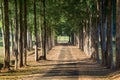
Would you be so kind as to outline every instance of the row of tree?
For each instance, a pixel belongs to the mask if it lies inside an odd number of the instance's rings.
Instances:
[[[80,38],[78,40],[79,44],[79,48],[84,51],[87,55],[90,55],[93,60],[98,62],[99,63],[100,63],[108,68],[115,69],[115,68],[119,69],[120,67],[120,52],[119,54],[120,46],[119,47],[120,43],[119,37],[120,37],[119,31],[120,33],[120,27],[119,23],[120,19],[119,16],[120,12],[120,1],[118,0],[88,0],[90,1],[86,1],[86,3],[88,7],[86,9],[87,18],[86,18],[82,20],[81,21],[82,26],[78,32],[79,33],[74,33],[80,35],[76,35]],[[114,33],[115,32],[117,33]]]
[[[15,0],[11,1],[5,0],[1,0],[1,9],[2,15],[1,13],[2,26],[4,34],[4,42],[5,52],[4,65],[3,69],[9,69],[10,67],[10,46],[9,42],[10,32],[12,33],[13,37],[12,41],[13,49],[12,49],[16,59],[15,60],[15,69],[16,69],[23,66],[27,64],[27,50],[31,50],[32,48],[32,37],[34,34],[35,48],[35,61],[38,61],[38,57],[40,56],[38,53],[38,47],[42,48],[41,49],[43,58],[46,59],[46,54],[55,44],[55,40],[57,35],[66,34],[70,37],[70,43],[74,45],[78,45],[80,49],[84,51],[87,55],[90,55],[92,60],[96,61],[109,68],[114,68],[116,65],[116,68],[120,68],[120,55],[119,50],[120,38],[120,27],[119,23],[120,19],[119,15],[120,13],[120,1],[118,0],[46,0]],[[116,32],[116,37],[113,37],[113,32],[115,32]],[[113,52],[113,47],[115,47],[115,52]],[[114,31],[112,30],[115,28],[117,29]],[[114,45],[113,42],[117,42]],[[117,60],[114,60],[114,56],[115,58]]]
[[[10,68],[10,58],[11,54],[14,55],[15,59],[15,69],[18,69],[18,67],[22,67],[27,65],[27,50],[29,50],[33,49],[33,42],[32,40],[34,39],[35,51],[35,61],[38,61],[40,55],[44,57],[42,58],[46,60],[46,55],[47,51],[51,49],[54,44],[54,35],[53,28],[51,27],[47,27],[46,18],[46,1],[44,0],[36,1],[38,0],[32,0],[31,2],[28,0],[14,0],[10,1],[6,0],[1,0],[1,17],[3,34],[4,42],[5,55],[4,60],[3,70],[9,70]],[[10,52],[10,39],[12,38],[11,45],[12,43],[12,52]],[[38,47],[40,47],[42,51],[42,54],[38,54]],[[33,39],[32,35],[34,35],[34,37]]]

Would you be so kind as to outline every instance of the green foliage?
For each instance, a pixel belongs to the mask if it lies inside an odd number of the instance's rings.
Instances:
[[[83,27],[83,21],[85,20],[89,20],[90,14],[98,15],[96,14],[95,14],[97,10],[96,4],[96,0],[46,0],[46,16],[47,28],[50,29],[54,30],[55,31],[57,35],[64,35],[62,34],[70,35],[72,33],[76,32]],[[34,14],[33,9],[34,11],[33,6],[33,0],[27,0],[27,15],[28,19],[27,17],[28,30],[33,33],[34,31]],[[41,28],[43,24],[43,1],[41,0],[36,0],[37,19],[37,26],[40,33],[41,29]],[[9,1],[9,11],[10,19],[14,19],[15,15],[15,5],[12,4],[14,4],[14,0],[10,0],[12,1]],[[18,6],[19,8],[19,5]],[[24,13],[23,14],[24,16]]]

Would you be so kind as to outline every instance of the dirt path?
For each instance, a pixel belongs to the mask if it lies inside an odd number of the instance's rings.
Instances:
[[[44,62],[40,61],[36,66],[43,67],[41,66],[46,67],[41,70],[37,70],[39,71],[39,73],[26,76],[23,78],[21,79],[24,80],[94,80],[92,79],[97,80],[111,80],[105,76],[108,75],[111,71],[102,67],[99,65],[95,63],[90,60],[89,59],[85,54],[74,46],[69,46],[65,45],[63,46],[57,46],[52,49],[47,56],[47,58],[48,60]]]

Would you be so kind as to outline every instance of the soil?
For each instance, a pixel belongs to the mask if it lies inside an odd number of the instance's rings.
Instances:
[[[110,80],[109,77],[105,77],[108,75],[112,72],[112,71],[103,67],[95,62],[94,62],[91,60],[89,58],[86,54],[81,51],[76,47],[75,46],[63,45],[59,45],[61,46],[57,46],[52,49],[47,55],[47,60],[45,61],[40,61],[36,64],[34,65],[34,64],[32,65],[31,63],[31,66],[36,66],[40,65],[40,67],[42,66],[46,66],[46,68],[42,70],[39,71],[42,71],[38,74],[36,74],[28,75],[21,79],[26,80],[94,80],[92,79],[97,80]]]
[[[119,77],[115,78],[110,76],[109,75],[114,72],[113,71],[104,67],[103,67],[99,64],[96,63],[89,59],[89,56],[88,56],[77,48],[76,46],[64,45],[59,45],[52,48],[47,55],[47,60],[41,60],[37,62],[34,62],[34,54],[28,56],[28,62],[29,60],[28,65],[30,65],[22,69],[15,72],[13,72],[9,74],[3,73],[5,74],[0,74],[0,80],[7,79],[12,80],[16,79],[14,80],[119,80]]]

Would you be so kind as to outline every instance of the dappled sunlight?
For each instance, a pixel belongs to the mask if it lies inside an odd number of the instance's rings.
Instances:
[[[86,75],[86,77],[99,79],[100,78],[107,79],[104,77],[107,77],[110,73],[114,72],[112,70],[108,69],[105,68],[95,62],[94,62],[87,56],[75,46],[72,46],[66,45],[65,46],[61,45],[59,46],[55,46],[47,55],[47,60],[41,60],[37,62],[34,62],[34,57],[31,57],[35,54],[29,53],[33,55],[29,55],[28,58],[28,59],[30,58],[32,59],[28,62],[28,66],[24,67],[23,68],[16,71],[13,71],[8,73],[4,73],[0,74],[2,77],[0,79],[5,77],[9,79],[14,78],[16,78],[15,76],[19,76],[17,78],[28,79],[32,80],[29,78],[35,79],[35,80],[40,78],[43,79],[74,79],[78,80],[80,78],[84,76],[85,77]],[[9,75],[9,78],[8,77]]]
[[[114,79],[118,80],[120,77],[120,14],[120,0],[0,0],[0,80],[114,80]]]

